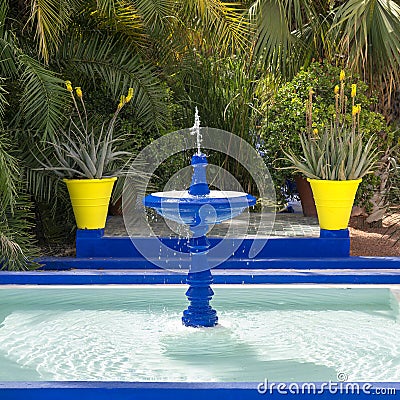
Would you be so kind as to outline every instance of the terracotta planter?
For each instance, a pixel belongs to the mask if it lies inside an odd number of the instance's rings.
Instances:
[[[307,217],[317,217],[317,211],[312,191],[310,184],[306,179],[299,175],[296,175],[295,178],[296,187],[299,194],[303,212],[303,215]]]

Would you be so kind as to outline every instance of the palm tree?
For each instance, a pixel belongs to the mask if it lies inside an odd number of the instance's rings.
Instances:
[[[391,93],[399,87],[400,67],[400,2],[396,0],[355,0],[327,1],[317,0],[313,1],[297,0],[256,0],[249,9],[257,27],[257,38],[255,44],[255,56],[269,68],[287,77],[291,77],[300,67],[309,64],[312,59],[324,59],[338,65],[351,68],[375,88],[385,89],[386,99],[390,100]]]

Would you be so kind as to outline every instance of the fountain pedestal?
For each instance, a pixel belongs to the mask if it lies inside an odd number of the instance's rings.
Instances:
[[[208,225],[203,223],[198,217],[198,224],[190,227],[193,235],[190,241],[189,248],[191,256],[191,263],[190,268],[186,282],[189,286],[186,295],[190,303],[188,309],[183,312],[182,322],[185,326],[198,327],[211,327],[217,325],[218,321],[217,313],[209,304],[214,293],[210,286],[213,282],[213,278],[210,269],[207,269],[208,266],[207,255],[210,244],[206,236],[208,229]]]
[[[212,327],[218,324],[217,312],[209,305],[209,303],[214,293],[210,286],[213,282],[213,278],[210,270],[209,269],[205,271],[194,273],[189,273],[187,279],[187,284],[189,285],[189,289],[187,290],[186,295],[190,303],[187,309],[183,313],[182,322],[185,326],[198,327]]]

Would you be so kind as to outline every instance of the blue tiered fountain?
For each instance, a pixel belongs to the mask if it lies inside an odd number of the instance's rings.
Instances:
[[[192,180],[189,190],[183,191],[171,191],[154,193],[147,196],[143,199],[144,205],[151,208],[164,217],[179,223],[189,225],[192,235],[189,244],[191,260],[187,281],[189,288],[186,292],[190,305],[183,313],[182,321],[185,326],[198,327],[212,327],[218,324],[217,312],[211,307],[209,303],[214,293],[210,286],[214,282],[207,260],[207,255],[210,244],[206,236],[209,226],[238,216],[249,206],[255,205],[256,201],[255,197],[242,192],[210,190],[206,178],[207,156],[200,151],[201,137],[198,113],[196,108],[195,124],[193,128],[197,136],[197,153],[192,156],[191,163],[193,170]]]

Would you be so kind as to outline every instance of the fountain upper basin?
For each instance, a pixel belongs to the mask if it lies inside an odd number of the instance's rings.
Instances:
[[[146,207],[150,207],[156,210],[162,216],[181,224],[193,225],[204,224],[213,224],[222,222],[233,218],[239,215],[248,207],[256,204],[256,198],[251,195],[242,192],[211,190],[209,194],[200,196],[196,195],[192,195],[187,191],[170,191],[153,193],[145,197],[143,202]]]

